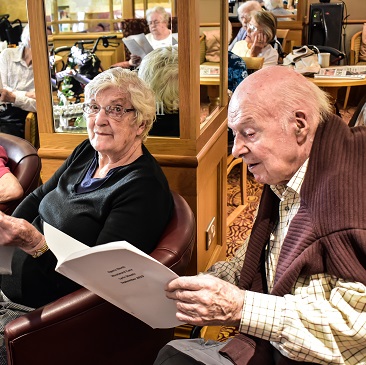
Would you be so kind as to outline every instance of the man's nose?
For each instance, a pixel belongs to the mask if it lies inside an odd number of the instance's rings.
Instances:
[[[244,142],[244,140],[239,137],[235,137],[233,146],[232,151],[233,156],[236,158],[242,157],[250,151]]]

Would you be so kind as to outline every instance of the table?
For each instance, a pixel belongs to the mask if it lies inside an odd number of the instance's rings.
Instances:
[[[311,78],[307,78],[307,79],[315,84],[319,87],[328,92],[331,97],[333,104],[335,105],[337,101],[337,95],[340,88],[343,87],[359,86],[366,85],[366,78],[364,79],[331,79]],[[348,95],[346,95],[345,106],[348,98]],[[348,92],[349,94],[349,89]]]

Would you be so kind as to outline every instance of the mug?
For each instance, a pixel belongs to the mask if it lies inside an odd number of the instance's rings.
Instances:
[[[330,53],[319,53],[318,56],[318,61],[321,67],[324,68],[329,67],[330,63]]]

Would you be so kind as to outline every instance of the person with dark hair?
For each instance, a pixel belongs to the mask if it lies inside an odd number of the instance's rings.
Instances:
[[[260,11],[251,13],[251,18],[247,26],[247,35],[245,40],[239,41],[238,40],[231,51],[241,57],[264,57],[264,62],[263,67],[277,64],[279,55],[277,50],[272,47],[271,42],[275,40],[277,23],[273,14],[267,11]]]
[[[281,66],[270,66],[255,72],[241,82],[231,98],[228,110],[228,125],[234,131],[235,139],[232,153],[237,158],[241,156],[258,182],[264,184],[260,203],[250,236],[236,252],[232,260],[215,263],[206,273],[174,279],[166,285],[166,296],[175,302],[177,319],[190,325],[207,326],[232,326],[237,328],[238,334],[225,342],[207,341],[203,339],[177,340],[169,342],[160,352],[153,365],[189,365],[193,364],[228,365],[252,365],[365,364],[366,353],[366,200],[362,195],[366,166],[366,127],[351,128],[340,118],[334,114],[327,94],[303,76],[292,69]]]
[[[30,41],[29,24],[24,27],[21,37],[21,45],[16,48],[8,48],[3,50],[0,54],[0,103],[6,103],[6,109],[0,112],[0,132],[11,134],[19,137],[24,138],[25,120],[28,112],[36,112],[36,97],[35,93],[33,69],[32,58],[32,53]]]

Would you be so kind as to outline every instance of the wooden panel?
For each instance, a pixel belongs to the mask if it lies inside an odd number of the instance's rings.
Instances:
[[[167,177],[171,188],[179,193],[187,200],[195,215],[197,222],[197,246],[192,258],[189,274],[194,274],[199,271],[204,271],[209,264],[221,257],[225,258],[226,242],[226,177],[227,131],[227,75],[223,73],[221,79],[220,104],[207,125],[201,131],[200,126],[200,116],[199,51],[199,41],[198,0],[177,1],[177,10],[180,33],[179,40],[180,123],[180,138],[149,137],[145,144],[158,161]],[[32,43],[36,93],[38,99],[43,101],[37,105],[40,139],[39,153],[43,162],[42,177],[45,182],[71,153],[77,145],[87,138],[86,134],[54,133],[48,65],[47,42],[44,22],[40,21],[44,15],[43,1],[37,0],[27,0],[31,33],[31,39],[37,39],[34,45]],[[217,233],[210,248],[206,251],[206,237],[205,232],[209,223],[214,216],[216,220]],[[223,41],[221,68],[227,69],[227,41],[227,27],[223,26]],[[222,25],[227,21],[227,0],[220,0]],[[64,35],[54,36],[55,41],[60,40],[74,44],[76,35]],[[106,60],[116,57],[106,51]]]

